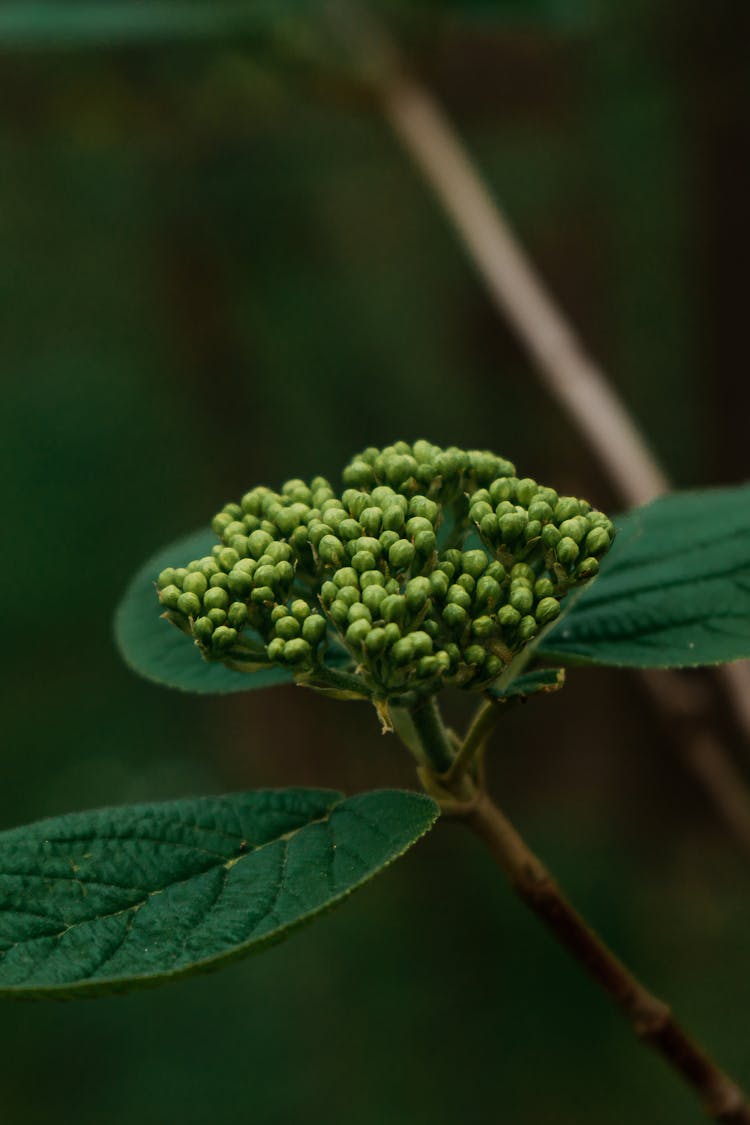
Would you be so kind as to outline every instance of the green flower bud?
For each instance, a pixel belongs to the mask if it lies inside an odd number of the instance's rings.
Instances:
[[[339,501],[331,501],[334,507],[328,508],[324,505],[323,511],[321,513],[321,521],[334,532],[338,534],[341,524],[351,518],[348,512],[339,506]]]
[[[570,519],[566,520],[559,524],[559,528],[561,536],[573,539],[576,543],[580,543],[586,535],[588,531],[588,525],[587,521],[584,517],[578,516]]]
[[[233,522],[233,517],[229,514],[225,512],[220,512],[212,519],[211,524],[212,529],[218,536],[222,535],[226,527]]]
[[[394,622],[398,623],[404,620],[406,613],[406,600],[402,595],[395,594],[389,595],[382,601],[380,608],[381,615],[386,622]]]
[[[490,498],[493,505],[497,505],[502,501],[515,499],[518,480],[513,476],[499,477],[492,482],[489,487]]]
[[[463,658],[465,663],[472,666],[481,667],[484,663],[486,656],[486,650],[480,645],[469,645],[463,653]]]
[[[248,514],[243,517],[242,523],[243,522],[245,534],[248,535],[260,527],[260,521],[258,517],[250,514]]]
[[[222,536],[226,544],[230,545],[230,540],[236,536],[241,536],[245,537],[246,529],[244,522],[244,520],[233,520],[225,527]]]
[[[472,623],[472,635],[481,640],[490,639],[497,631],[497,625],[495,620],[486,614],[475,619]]]
[[[381,614],[380,608],[387,595],[385,590],[382,586],[370,585],[363,590],[362,595],[362,603],[375,617],[379,617]]]
[[[505,629],[513,629],[517,627],[521,619],[521,613],[510,604],[506,604],[497,611],[497,619],[500,626]]]
[[[196,619],[193,624],[193,634],[198,641],[204,645],[208,645],[211,639],[212,634],[214,630],[214,625],[208,617],[203,616]]]
[[[238,630],[244,627],[248,619],[248,610],[246,605],[242,602],[235,602],[231,604],[227,614],[227,621],[230,627]]]
[[[432,531],[422,530],[417,532],[414,538],[414,547],[417,553],[423,556],[428,556],[436,549],[437,541],[435,533]]]
[[[310,646],[307,641],[301,638],[297,638],[285,642],[283,652],[283,660],[287,663],[295,665],[306,662],[310,659],[311,653]]]
[[[236,629],[225,626],[220,626],[215,629],[212,638],[212,647],[218,650],[224,651],[232,646],[236,641],[238,635]]]
[[[545,501],[536,499],[528,506],[528,512],[530,521],[539,522],[543,525],[553,519],[553,508]]]
[[[521,536],[528,521],[528,518],[518,512],[504,514],[498,519],[499,528],[501,537],[504,543],[513,543]]]
[[[408,610],[412,613],[418,613],[426,604],[430,595],[432,587],[429,579],[425,577],[415,577],[407,582],[405,589],[406,602]]]
[[[489,564],[485,573],[485,577],[490,577],[494,579],[500,584],[504,583],[506,576],[506,570],[502,563],[496,560],[492,560]]]
[[[393,489],[386,485],[377,485],[371,492],[370,497],[372,505],[380,508],[384,511],[392,502],[401,508],[403,499]],[[406,510],[402,507],[402,511]]]
[[[209,580],[209,588],[220,588],[218,589],[228,590],[229,586],[229,582],[228,575],[222,571],[218,571],[215,575],[214,573]]]
[[[530,615],[525,615],[521,620],[518,626],[518,635],[521,640],[530,640],[536,633],[538,628],[537,623],[534,617]]]
[[[338,533],[342,540],[352,540],[361,537],[361,527],[357,519],[347,518],[340,522],[338,529]]]
[[[229,547],[236,552],[241,559],[247,555],[247,537],[242,535],[234,535],[229,542]]]
[[[382,532],[379,538],[379,542],[383,551],[387,553],[394,544],[401,541],[399,534],[395,531],[387,530]]]
[[[594,556],[602,554],[608,550],[610,545],[610,537],[605,527],[601,526],[596,526],[586,535],[585,546],[585,550],[589,555]]]
[[[494,679],[503,671],[504,665],[502,660],[496,654],[490,653],[486,657],[483,669],[483,676],[489,679]]]
[[[463,573],[456,580],[456,585],[464,589],[469,595],[473,596],[476,585],[474,578],[469,574]]]
[[[478,579],[484,572],[487,566],[488,562],[487,556],[483,550],[477,549],[464,552],[462,556],[462,568],[464,573],[471,575],[474,579]]]
[[[272,563],[277,564],[290,561],[293,556],[292,550],[288,544],[281,542],[275,541],[268,545],[265,553],[270,559]]]
[[[181,597],[181,592],[178,586],[174,585],[168,585],[160,591],[159,595],[161,603],[168,609],[176,610],[178,605],[179,598]]]
[[[214,627],[220,626],[226,623],[227,619],[227,614],[225,610],[217,607],[208,611],[207,615],[206,615]]]
[[[372,553],[368,551],[357,551],[351,559],[353,569],[361,573],[368,572],[374,570],[376,566],[376,560]]]
[[[444,650],[439,650],[432,658],[437,664],[439,674],[440,673],[446,673],[451,669],[452,661],[448,652]]]
[[[237,551],[229,547],[225,547],[217,554],[217,561],[222,570],[228,573],[239,561],[240,557]]]
[[[404,513],[402,509],[399,505],[391,504],[383,511],[382,518],[382,527],[384,531],[401,532],[404,526]]]
[[[326,636],[327,630],[325,619],[319,614],[312,614],[306,617],[302,623],[302,636],[305,641],[312,646],[316,646],[320,644]]]
[[[394,643],[391,649],[390,656],[391,661],[397,666],[403,666],[413,661],[415,655],[413,643],[410,637],[404,637]]]
[[[401,630],[396,622],[390,622],[384,626],[385,642],[386,648],[389,648],[399,640],[401,636]]]
[[[157,589],[161,591],[174,584],[174,580],[175,570],[171,566],[161,571],[157,579]]]
[[[338,593],[338,587],[331,580],[324,582],[320,592],[320,598],[323,604],[327,606],[331,604],[335,599]]]
[[[215,559],[211,556],[207,556],[199,560],[199,570],[206,578],[208,581],[214,575],[218,573],[222,573]],[[249,560],[240,560],[246,562]]]
[[[537,599],[542,599],[553,596],[555,591],[554,583],[547,577],[543,577],[534,582],[534,594]]]
[[[437,570],[445,574],[449,581],[453,578],[456,569],[452,563],[447,561],[443,561],[437,564]]]
[[[291,614],[300,622],[304,621],[311,613],[310,605],[304,599],[296,599],[291,603],[290,610]]]
[[[406,570],[411,564],[415,555],[415,548],[412,543],[404,539],[400,539],[392,545],[388,551],[388,557],[390,565],[396,571]]]
[[[308,539],[316,549],[324,536],[330,535],[331,530],[327,524],[318,519],[311,520],[307,527]]]
[[[562,497],[554,507],[554,518],[558,526],[563,522],[579,515],[579,505],[577,499],[573,497]]]
[[[254,586],[267,586],[273,588],[278,584],[280,575],[276,566],[272,564],[265,564],[257,567],[253,576]]]
[[[511,568],[510,575],[511,582],[521,579],[526,581],[532,585],[536,579],[536,574],[532,567],[525,563],[517,563]]]
[[[485,501],[480,501],[472,504],[469,513],[470,519],[475,523],[481,525],[482,520],[488,516],[493,515],[493,510],[490,504]]]
[[[272,610],[270,615],[272,623],[276,623],[288,615],[288,610],[286,605],[276,605]]]
[[[432,655],[426,655],[419,659],[417,665],[417,674],[422,679],[429,679],[433,678],[443,670],[443,666],[436,656]]]
[[[555,550],[561,538],[559,530],[552,524],[546,524],[543,529],[541,535],[542,542],[547,549],[551,550]]]
[[[383,513],[381,509],[377,507],[370,507],[363,510],[360,516],[360,525],[368,536],[378,536],[380,532],[383,518]]]
[[[413,645],[414,656],[417,658],[432,654],[433,649],[433,644],[432,639],[429,634],[422,630],[417,630],[408,635]]]
[[[348,643],[354,647],[358,647],[363,644],[372,627],[370,623],[362,618],[351,623],[346,630],[346,639]]]
[[[280,508],[274,517],[274,521],[280,533],[286,536],[290,535],[301,522],[299,511],[293,506],[286,508]]]
[[[309,535],[307,527],[300,525],[292,533],[289,538],[290,545],[297,551],[301,551],[307,543],[309,538]]]
[[[396,579],[391,577],[386,580],[384,588],[385,588],[387,594],[391,595],[395,594],[399,594],[401,589],[399,581]]]
[[[386,645],[386,630],[381,627],[377,627],[370,630],[365,639],[365,646],[367,650],[372,656],[384,651]]]
[[[273,541],[272,536],[265,531],[257,530],[248,535],[248,551],[250,555],[257,559],[264,553],[266,549]]]
[[[536,621],[540,624],[544,624],[555,619],[559,615],[560,609],[560,603],[554,597],[546,596],[541,599],[537,605],[535,613]]]
[[[372,467],[365,462],[357,460],[352,463],[344,469],[342,476],[343,481],[348,485],[352,485],[365,488],[370,486],[374,478]]]
[[[499,524],[496,516],[491,512],[482,517],[478,525],[480,536],[489,542],[494,543],[499,538],[500,532]]]
[[[524,478],[519,480],[516,489],[516,496],[519,503],[527,508],[532,503],[536,496],[538,488],[537,482],[531,478]]]
[[[501,588],[496,579],[488,575],[484,575],[477,582],[475,593],[475,600],[477,605],[481,607],[494,608],[499,602],[501,595]]]
[[[286,641],[294,639],[300,634],[300,623],[294,616],[285,616],[276,622],[275,629],[276,635]]]
[[[411,456],[406,454],[389,458],[386,470],[386,476],[389,484],[395,488],[403,484],[417,472],[417,461]]]
[[[532,521],[530,520],[526,526],[523,533],[524,541],[527,544],[536,539],[540,536],[542,529],[542,524],[538,521]]]
[[[348,614],[348,621],[352,623],[359,620],[364,620],[371,624],[372,618],[372,614],[365,604],[357,602],[350,607]]]
[[[440,510],[437,504],[432,500],[421,495],[414,495],[409,502],[408,513],[410,517],[421,517],[427,519],[431,525],[435,524],[438,518]]]
[[[333,580],[336,585],[340,589],[348,586],[358,588],[359,584],[357,572],[351,567],[342,567],[333,574]]]
[[[420,516],[413,516],[406,522],[406,532],[409,537],[413,539],[420,531],[427,531],[434,534],[432,523],[424,517]]]
[[[441,570],[435,570],[429,577],[430,588],[432,595],[442,599],[446,597],[450,582],[449,577]]]
[[[219,587],[211,587],[204,596],[203,602],[206,610],[218,608],[223,610],[227,609],[230,603],[230,597],[226,590]]]
[[[468,619],[468,615],[466,609],[457,603],[450,603],[443,608],[442,617],[448,628],[457,630],[462,629],[466,626]]]
[[[253,577],[244,570],[241,570],[236,567],[228,574],[228,588],[235,597],[243,598],[249,597],[254,585]]]
[[[337,599],[328,608],[328,612],[331,618],[340,629],[348,623],[349,606],[344,601]]]
[[[251,599],[252,603],[261,604],[275,601],[275,594],[273,588],[266,586],[262,586],[252,590]]]
[[[448,589],[447,600],[448,604],[460,606],[465,611],[470,609],[472,601],[471,594],[465,590],[463,586],[455,584]]]
[[[374,569],[360,574],[360,587],[364,590],[371,586],[384,587],[385,583],[385,576],[378,570]]]
[[[269,659],[274,662],[279,662],[283,659],[283,655],[286,641],[279,637],[274,637],[266,647],[266,652]]]
[[[427,617],[422,623],[422,630],[428,634],[434,641],[440,632],[440,627],[437,621],[431,617]]]
[[[534,596],[532,591],[527,585],[521,585],[517,586],[512,586],[509,598],[509,604],[523,615],[529,614],[534,604]]]
[[[597,559],[590,557],[579,563],[576,569],[576,576],[582,579],[586,579],[595,576],[599,570],[599,563]]]
[[[337,600],[344,602],[349,608],[360,601],[360,592],[355,586],[345,586],[340,588]]]
[[[344,548],[342,543],[339,538],[331,534],[325,534],[319,540],[317,544],[318,553],[322,561],[327,564],[336,565],[340,565],[344,558]]]
[[[561,538],[557,546],[555,551],[558,561],[564,565],[569,565],[576,561],[579,554],[579,548],[576,542],[571,538]]]

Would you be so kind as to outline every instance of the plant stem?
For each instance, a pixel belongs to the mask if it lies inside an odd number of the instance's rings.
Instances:
[[[568,901],[540,859],[528,847],[515,828],[483,789],[477,789],[465,774],[453,781],[451,767],[444,768],[445,758],[453,756],[436,701],[432,696],[428,702],[410,710],[413,726],[421,744],[420,758],[431,762],[436,776],[430,777],[419,771],[426,788],[439,798],[444,793],[443,810],[465,825],[480,839],[509,880],[516,893],[539,918],[559,944],[565,948],[621,1010],[639,1039],[656,1051],[699,1096],[708,1115],[726,1125],[750,1125],[750,1108],[741,1089],[678,1024],[668,1005],[650,992],[606,945]],[[487,736],[491,713],[490,706],[479,710],[461,750],[470,742],[476,748]]]
[[[699,1096],[709,1117],[729,1125],[750,1125],[750,1109],[742,1091],[731,1079],[681,1027],[666,1004],[651,993],[611,951],[567,900],[540,860],[528,847],[513,826],[485,792],[481,792],[472,806],[459,817],[484,844],[519,896],[540,919],[553,936],[579,963],[619,1007],[639,1038],[658,1053]]]

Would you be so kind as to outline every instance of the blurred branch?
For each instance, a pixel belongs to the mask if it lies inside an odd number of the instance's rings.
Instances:
[[[670,488],[669,481],[607,377],[587,353],[538,274],[456,132],[432,93],[408,73],[397,47],[383,27],[354,0],[329,0],[326,10],[330,27],[360,63],[364,79],[370,84],[389,123],[449,216],[497,311],[507,319],[535,365],[543,382],[577,427],[622,497],[630,505],[645,504]],[[679,673],[648,672],[641,679],[667,719],[679,722],[681,757],[704,787],[735,839],[750,853],[750,791],[717,737],[711,731],[711,700],[705,692],[697,697]],[[750,737],[750,662],[717,670],[736,721],[746,737]]]

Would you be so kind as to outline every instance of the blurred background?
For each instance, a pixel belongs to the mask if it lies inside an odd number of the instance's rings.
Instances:
[[[496,449],[528,474],[615,511],[620,504],[570,421],[548,397],[508,328],[499,321],[437,204],[346,66],[326,57],[300,10],[247,32],[109,45],[106,34],[81,48],[61,6],[51,5],[19,36],[15,3],[0,12],[0,241],[4,636],[0,827],[96,805],[291,784],[360,788],[415,784],[409,761],[363,705],[334,703],[292,687],[225,698],[184,697],[137,680],[117,658],[110,629],[113,610],[130,574],[160,544],[198,525],[252,484],[338,471],[355,449],[404,437]],[[701,1111],[516,901],[474,841],[447,824],[342,909],[272,951],[214,975],[127,998],[0,1006],[0,1084],[7,1123],[91,1125],[324,1122],[328,1125],[547,1125],[699,1123]],[[748,477],[746,310],[748,219],[746,47],[737,5],[622,6],[576,0],[412,4],[401,0],[385,12],[415,69],[443,102],[536,262],[680,487],[735,482]],[[584,912],[740,1080],[750,1084],[750,867],[681,763],[674,736],[631,674],[594,670],[571,673],[565,692],[511,712],[491,746],[492,788]],[[749,748],[718,707],[721,736],[742,764]],[[465,722],[465,700],[448,700],[451,721]],[[132,3],[134,27],[148,6]]]

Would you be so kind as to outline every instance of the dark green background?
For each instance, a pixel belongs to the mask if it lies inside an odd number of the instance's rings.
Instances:
[[[3,753],[0,759],[0,826],[97,805],[291,783],[345,788],[414,784],[409,762],[366,710],[286,688],[229,700],[185,697],[137,681],[118,660],[111,639],[111,613],[130,574],[159,543],[190,529],[250,484],[336,471],[357,447],[404,437],[495,448],[527,473],[614,509],[618,503],[569,421],[546,396],[506,327],[498,321],[446,223],[387,129],[347,80],[270,49],[208,44],[80,53],[0,52],[0,315],[2,319]],[[329,1125],[549,1125],[698,1125],[700,1110],[514,900],[473,841],[448,824],[343,909],[275,950],[213,976],[126,999],[0,1007],[0,1084],[5,1122],[31,1125],[317,1123]],[[440,94],[545,275],[681,486],[738,481],[748,476],[745,264],[748,245],[744,45],[739,8],[690,2],[679,7],[558,4],[405,8],[393,18],[418,68]],[[491,774],[503,802],[591,919],[742,1081],[750,1084],[750,864],[737,854],[631,674],[581,670],[561,695],[513,712],[494,741]],[[742,757],[741,738],[719,714],[729,744]],[[451,717],[462,721],[465,701],[450,700]]]

